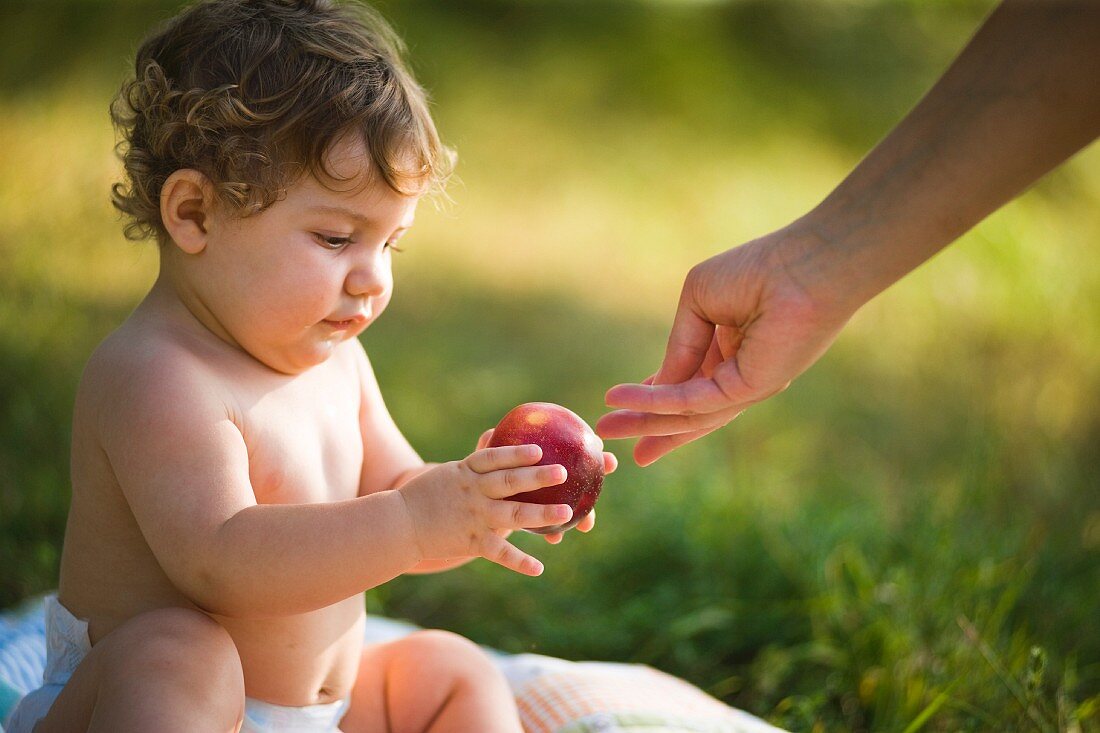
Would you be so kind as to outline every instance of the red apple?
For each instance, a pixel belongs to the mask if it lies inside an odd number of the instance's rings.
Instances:
[[[529,531],[545,534],[565,531],[575,526],[592,511],[602,486],[604,475],[603,445],[601,440],[582,419],[570,410],[553,403],[535,402],[520,405],[506,414],[495,428],[489,443],[489,447],[536,444],[542,448],[542,457],[537,465],[562,465],[569,475],[564,483],[514,495],[510,500],[541,504],[569,504],[573,509],[573,517],[564,524],[533,529]]]

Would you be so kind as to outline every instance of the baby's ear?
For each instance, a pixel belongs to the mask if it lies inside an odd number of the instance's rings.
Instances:
[[[209,224],[214,205],[213,190],[208,178],[200,172],[192,169],[180,169],[169,175],[162,187],[160,199],[161,219],[168,234],[177,246],[187,254],[198,254],[206,247]]]

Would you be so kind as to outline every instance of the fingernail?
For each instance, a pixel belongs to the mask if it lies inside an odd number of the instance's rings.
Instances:
[[[567,520],[572,517],[573,511],[570,507],[566,505],[562,505],[557,508],[555,512],[555,517],[563,520]]]

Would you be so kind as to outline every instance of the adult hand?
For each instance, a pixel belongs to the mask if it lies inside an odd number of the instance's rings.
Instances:
[[[682,445],[725,425],[749,406],[781,391],[824,352],[856,308],[909,272],[1100,134],[1100,86],[1088,72],[1100,63],[1100,3],[1050,3],[1006,0],[995,10],[928,94],[818,207],[790,227],[714,257],[693,268],[687,277],[662,367],[645,383],[615,386],[607,394],[607,405],[623,409],[603,416],[596,431],[605,438],[643,436],[635,448],[635,461],[644,466]]]
[[[663,362],[656,374],[639,384],[619,384],[606,393],[607,405],[619,409],[600,418],[595,430],[606,439],[642,436],[633,450],[636,462],[644,467],[676,448],[726,425],[748,407],[783,390],[827,349],[853,310],[819,289],[807,286],[818,279],[798,277],[817,251],[814,238],[791,227],[714,256],[694,267],[686,277]]]

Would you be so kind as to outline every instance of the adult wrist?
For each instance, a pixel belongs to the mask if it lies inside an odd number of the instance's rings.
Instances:
[[[785,273],[811,305],[812,310],[823,322],[845,322],[872,296],[864,275],[855,264],[843,238],[836,235],[835,230],[812,212],[779,231],[774,250],[779,263]]]
[[[916,201],[898,203],[893,198],[858,190],[850,191],[843,185],[818,206],[790,226],[790,247],[799,254],[791,258],[792,277],[807,283],[807,289],[826,309],[851,315],[875,296],[903,277],[951,241],[951,235],[931,216],[919,216],[919,212],[928,210]]]

